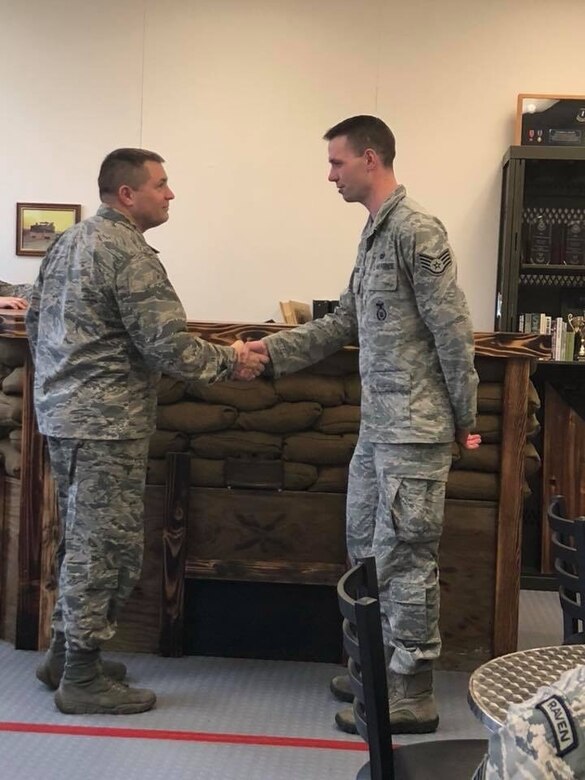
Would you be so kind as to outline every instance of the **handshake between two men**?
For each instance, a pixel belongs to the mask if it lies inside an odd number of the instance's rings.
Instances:
[[[265,369],[266,365],[270,360],[267,348],[262,340],[246,342],[237,339],[231,346],[236,350],[237,360],[230,378],[237,380],[249,381],[259,376]]]
[[[231,375],[231,379],[250,381],[262,373],[270,359],[267,347],[263,340],[244,342],[239,340],[230,345],[237,351],[237,362]],[[461,429],[455,432],[455,441],[465,449],[472,450],[477,449],[481,443],[481,435],[473,433],[467,430]]]

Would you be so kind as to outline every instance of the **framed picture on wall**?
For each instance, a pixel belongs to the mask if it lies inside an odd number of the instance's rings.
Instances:
[[[17,203],[16,232],[16,254],[24,256],[43,256],[51,242],[62,233],[80,220],[81,208],[80,204]]]

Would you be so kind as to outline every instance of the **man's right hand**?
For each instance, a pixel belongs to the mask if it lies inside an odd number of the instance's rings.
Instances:
[[[250,341],[246,342],[246,346],[249,350],[259,354],[264,355],[269,359],[269,353],[266,344],[263,340],[257,340],[255,341]]]
[[[264,370],[265,366],[269,361],[269,357],[266,349],[262,352],[250,349],[250,345],[259,342],[245,342],[238,340],[231,345],[235,350],[237,354],[237,362],[233,370],[231,377],[232,379],[249,381],[260,375]]]

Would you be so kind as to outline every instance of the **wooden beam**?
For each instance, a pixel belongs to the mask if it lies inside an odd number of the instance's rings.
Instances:
[[[516,651],[518,635],[518,612],[521,558],[521,536],[523,509],[524,454],[527,426],[527,394],[529,378],[529,361],[523,358],[509,358],[506,362],[503,396],[503,414],[501,456],[500,491],[497,528],[497,540],[494,629],[494,656]]]
[[[167,466],[167,477],[164,514],[164,524],[162,537],[163,553],[163,566],[162,589],[160,646],[160,651],[163,656],[180,657],[183,653],[184,586],[187,525],[189,505],[190,455],[186,453],[169,453],[166,458]]]

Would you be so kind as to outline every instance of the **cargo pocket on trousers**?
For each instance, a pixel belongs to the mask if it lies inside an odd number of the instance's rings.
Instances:
[[[118,590],[118,570],[105,567],[103,564],[95,563],[90,563],[87,568],[87,590],[112,592]]]
[[[425,587],[414,583],[396,581],[390,583],[390,598],[391,602],[390,623],[393,636],[404,642],[414,641],[419,642],[427,639],[427,614],[426,591]]]

